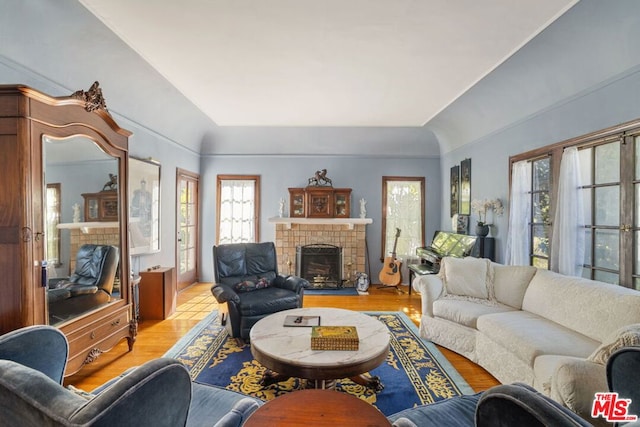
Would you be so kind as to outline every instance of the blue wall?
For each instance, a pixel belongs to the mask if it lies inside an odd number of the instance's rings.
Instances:
[[[215,182],[217,174],[258,174],[262,176],[261,239],[272,240],[274,231],[266,219],[277,214],[279,198],[287,196],[287,187],[302,186],[316,169],[326,168],[336,186],[353,188],[352,202],[366,198],[368,215],[375,221],[367,229],[372,272],[380,254],[381,177],[385,175],[426,176],[426,238],[439,228],[449,229],[449,169],[465,158],[472,158],[472,198],[508,198],[508,156],[640,117],[640,85],[639,2],[632,0],[609,2],[584,0],[437,116],[424,128],[409,129],[395,128],[219,128],[76,0],[42,0],[25,2],[0,0],[0,84],[22,83],[57,97],[87,88],[96,80],[100,81],[110,111],[120,126],[131,131],[130,155],[143,158],[152,157],[162,164],[161,252],[134,260],[134,267],[141,269],[154,265],[175,266],[176,212],[176,167],[201,174],[202,201],[201,280],[212,280],[211,247],[215,240]],[[314,141],[323,146],[322,156],[285,153],[260,156],[220,156],[217,150],[236,146],[265,147],[277,139]],[[375,157],[365,147],[393,147],[400,142],[416,147],[417,158],[399,152],[397,156]],[[497,219],[494,234],[498,240],[498,259],[502,258],[507,215]],[[335,156],[332,151],[357,142],[359,155]]]
[[[635,119],[640,118],[640,69],[636,68],[616,78],[584,91],[571,99],[566,100],[531,117],[507,127],[442,156],[442,172],[441,179],[445,187],[449,180],[450,168],[466,158],[472,158],[472,199],[500,198],[504,201],[508,200],[509,157],[520,153],[582,135]],[[497,218],[490,234],[497,239],[497,253],[499,262],[504,259],[504,244],[508,226],[508,213],[505,209],[505,215]],[[441,220],[441,227],[450,227],[449,213],[443,210]],[[448,201],[448,189],[442,195],[443,207]],[[472,217],[471,226],[478,218]]]
[[[275,240],[275,225],[268,223],[268,218],[278,216],[279,199],[284,198],[289,204],[288,187],[305,187],[308,179],[317,170],[326,168],[335,188],[353,188],[351,217],[359,217],[358,201],[363,197],[367,202],[367,217],[373,218],[373,223],[367,226],[367,240],[372,274],[377,273],[382,266],[379,260],[381,253],[380,247],[382,200],[382,176],[424,176],[426,183],[426,236],[431,236],[440,223],[440,167],[438,158],[419,158],[415,159],[397,158],[342,157],[332,156],[313,157],[303,156],[205,156],[202,160],[201,188],[204,200],[202,223],[202,245],[204,249],[203,278],[212,278],[211,248],[215,241],[215,210],[216,174],[249,174],[261,176],[261,208],[260,237],[262,241]]]

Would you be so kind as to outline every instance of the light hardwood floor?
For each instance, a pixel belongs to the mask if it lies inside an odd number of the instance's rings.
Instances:
[[[183,290],[178,297],[178,307],[176,313],[166,320],[161,321],[149,320],[140,322],[137,339],[132,351],[128,352],[127,341],[123,341],[110,351],[101,355],[96,361],[84,367],[76,374],[65,379],[65,384],[70,384],[85,390],[91,390],[133,366],[137,366],[162,355],[185,334],[203,318],[213,310],[217,310],[217,304],[209,290],[211,283],[199,283]],[[403,294],[392,288],[380,288],[373,284],[369,290],[369,295],[353,296],[318,296],[304,295],[304,307],[332,307],[363,311],[403,311],[418,325],[421,313],[421,302],[419,294],[409,295],[405,286]],[[441,351],[475,391],[481,391],[500,383],[482,368],[454,352],[438,347]]]

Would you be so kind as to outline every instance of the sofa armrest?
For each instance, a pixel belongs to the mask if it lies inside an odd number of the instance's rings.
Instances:
[[[98,287],[93,285],[75,285],[67,288],[70,292],[71,293],[71,297],[82,295],[87,295],[94,294],[98,292]]]
[[[234,427],[241,426],[246,421],[248,417],[260,407],[260,404],[251,398],[245,398],[238,401],[228,413],[222,417],[219,421],[215,423],[214,427]]]
[[[568,358],[566,361],[557,367],[552,377],[551,382],[550,397],[573,411],[582,417],[593,422],[590,416],[595,393],[608,391],[608,387],[606,377],[606,366],[578,358]]]
[[[422,308],[422,314],[433,317],[433,302],[440,297],[444,288],[443,282],[438,275],[432,274],[419,276],[414,279],[412,285],[414,290],[421,294]]]
[[[280,288],[289,290],[299,294],[301,293],[303,288],[308,285],[308,280],[295,276],[287,276],[279,275],[273,280],[272,285]]]
[[[123,425],[184,426],[187,419],[192,393],[190,376],[184,365],[175,359],[159,358],[148,362],[133,370],[112,384],[90,400],[81,408],[76,410],[69,419],[70,423],[81,425],[112,426]],[[130,410],[135,407],[135,411]]]
[[[86,399],[66,389],[60,384],[41,372],[10,360],[0,360],[0,400],[2,404],[2,414],[0,424],[10,426],[33,426],[44,427],[65,425],[60,420],[67,420],[86,403]]]
[[[231,302],[237,304],[240,302],[239,296],[237,294],[231,287],[225,284],[221,283],[216,283],[211,287],[211,291],[213,295],[216,299],[218,303],[222,303]]]
[[[68,277],[59,277],[57,278],[49,278],[47,283],[49,289],[53,289],[58,288],[66,284],[70,283]]]
[[[46,375],[58,384],[62,384],[63,376],[68,358],[68,343],[64,334],[57,328],[47,325],[34,325],[12,331],[0,336],[0,359],[13,361],[25,366],[36,370]]]

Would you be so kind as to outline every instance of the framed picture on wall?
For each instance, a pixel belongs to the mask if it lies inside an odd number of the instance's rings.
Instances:
[[[458,213],[459,209],[459,203],[460,181],[460,177],[459,166],[458,165],[451,167],[450,178],[450,216],[452,217]]]
[[[457,218],[456,229],[456,233],[461,234],[467,234],[468,231],[469,217],[468,215],[464,215],[460,214]]]
[[[129,223],[130,255],[136,255],[160,252],[160,165],[157,161],[138,159],[129,157],[129,166],[128,194],[129,202]]]
[[[471,211],[471,206],[470,208],[471,200],[471,158],[462,161],[460,167],[460,192],[459,213],[463,215],[470,215]]]

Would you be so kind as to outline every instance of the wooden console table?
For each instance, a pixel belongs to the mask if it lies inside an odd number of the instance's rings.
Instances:
[[[289,427],[294,426],[354,426],[390,426],[391,424],[379,410],[370,404],[350,394],[331,390],[310,389],[292,392],[278,397],[266,403],[251,414],[243,425],[244,427],[285,426]]]

